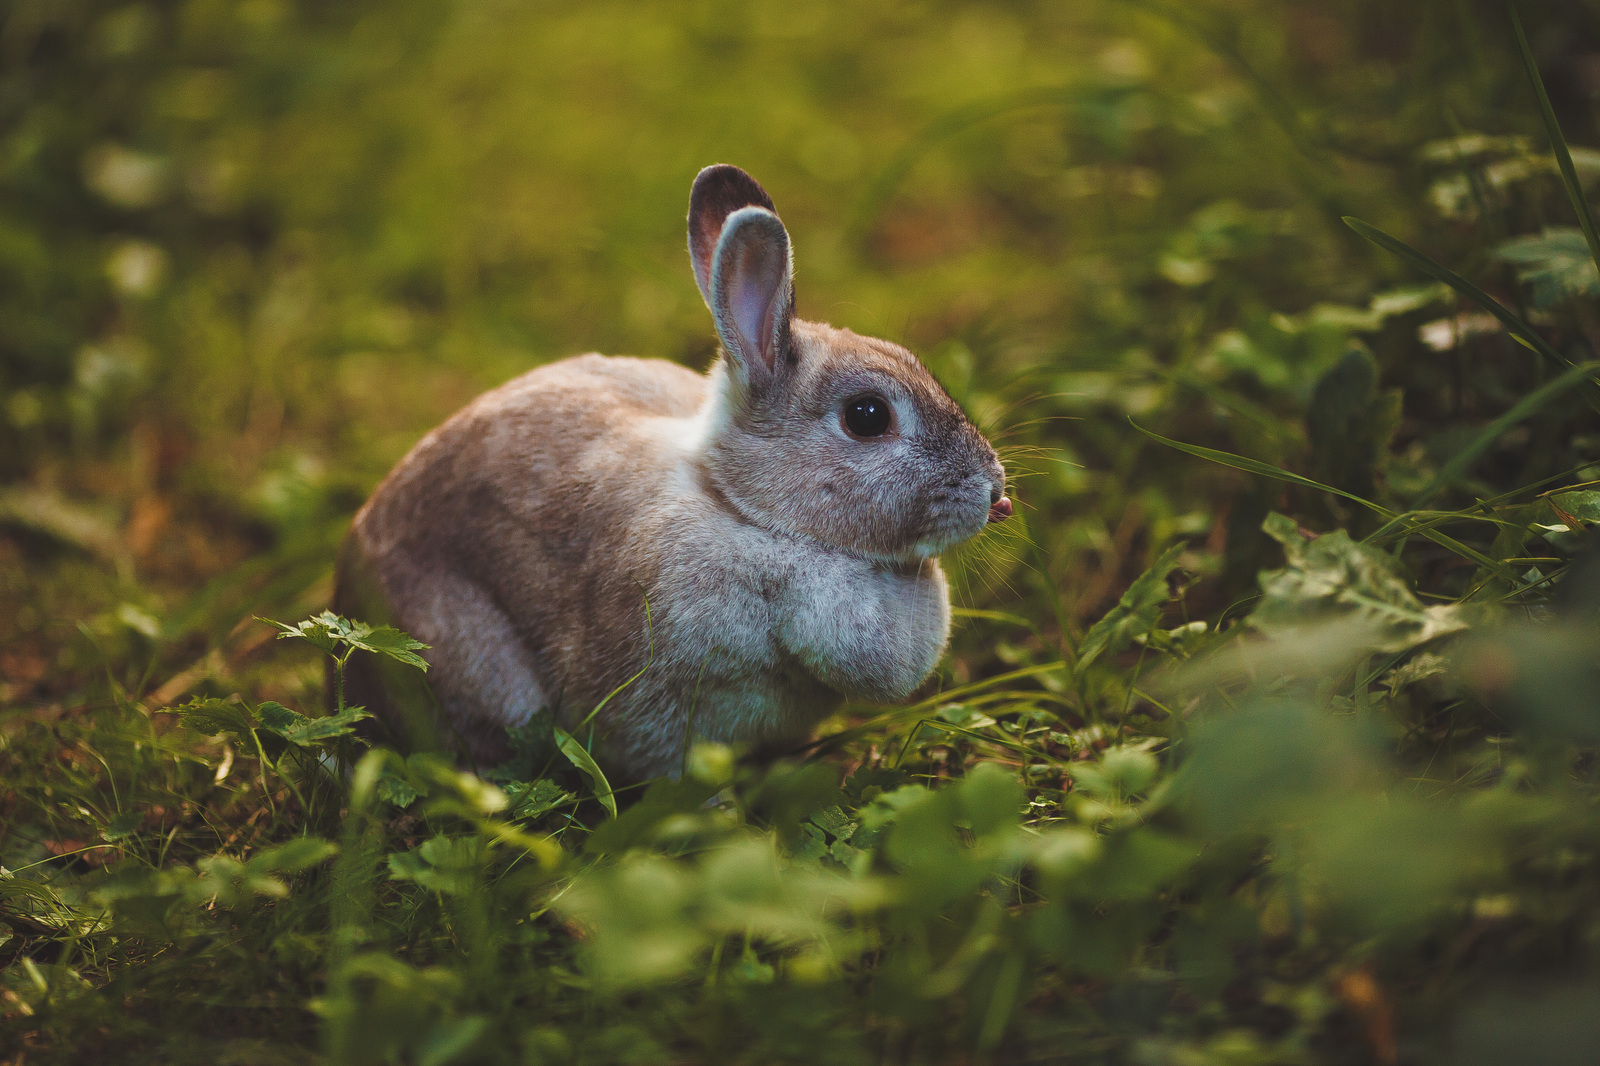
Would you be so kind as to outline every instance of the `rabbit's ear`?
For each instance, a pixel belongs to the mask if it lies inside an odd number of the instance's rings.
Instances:
[[[752,206],[761,207],[776,214],[775,206],[765,190],[749,174],[735,166],[720,163],[702,169],[695,179],[691,192],[688,221],[688,240],[693,268],[699,289],[708,307],[712,307],[711,271],[713,258],[727,218],[741,208]]]
[[[781,372],[793,308],[793,265],[789,237],[778,216],[768,210],[755,206],[738,209],[726,218],[711,261],[709,302],[724,349],[738,365],[748,383],[766,380]]]

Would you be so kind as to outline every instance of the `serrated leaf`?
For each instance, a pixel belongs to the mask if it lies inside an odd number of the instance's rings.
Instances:
[[[508,814],[512,819],[525,820],[536,819],[551,810],[572,800],[573,796],[548,779],[542,778],[531,782],[516,782],[505,785],[503,789],[510,802]]]
[[[376,786],[376,795],[381,800],[403,809],[409,806],[423,794],[409,781],[392,771],[385,769],[378,779]]]
[[[417,649],[427,649],[429,645],[416,640],[399,630],[389,626],[370,628],[358,622],[343,639],[352,646],[381,655],[424,671],[428,669],[428,662],[415,653]]]
[[[1467,626],[1457,606],[1424,607],[1394,570],[1387,554],[1351,539],[1343,529],[1309,539],[1301,534],[1293,519],[1274,513],[1263,522],[1262,529],[1282,545],[1288,564],[1282,569],[1259,574],[1263,598],[1250,617],[1251,624],[1267,634],[1281,634],[1334,621],[1361,621],[1370,628],[1371,648],[1382,651],[1400,651]]]
[[[237,702],[211,698],[198,698],[176,709],[180,722],[187,727],[208,736],[213,736],[225,732],[241,735],[249,732],[255,724],[255,719],[247,707]]]
[[[548,714],[534,715],[525,725],[508,727],[506,731],[509,753],[505,762],[487,771],[484,776],[490,780],[502,783],[535,781],[556,756],[557,750],[551,730],[551,720]]]
[[[357,722],[372,717],[361,707],[352,707],[339,714],[318,718],[309,718],[272,701],[265,701],[258,707],[257,714],[263,728],[298,746],[311,747],[323,741],[352,733]]]
[[[811,822],[834,837],[842,841],[849,839],[857,826],[856,822],[837,805],[833,805],[812,815]]]
[[[1092,626],[1079,649],[1078,669],[1082,669],[1102,655],[1114,656],[1133,644],[1135,639],[1150,632],[1159,620],[1162,606],[1166,603],[1170,595],[1166,580],[1186,546],[1180,542],[1168,548],[1152,567],[1135,580],[1116,606]]]
[[[590,780],[597,798],[613,818],[617,817],[617,808],[613,792],[603,772],[588,751],[574,738],[558,726],[553,729],[559,748],[571,763]]]
[[[342,645],[381,655],[426,671],[427,662],[414,653],[429,646],[388,625],[373,627],[365,623],[348,619],[327,610],[293,626],[270,619],[257,619],[280,630],[279,639],[303,639],[330,655],[338,657]]]
[[[280,630],[278,639],[303,639],[327,654],[337,656],[341,636],[348,630],[349,622],[325,610],[322,614],[301,622],[293,626],[270,619],[257,619]]]
[[[362,707],[352,707],[339,714],[312,719],[302,728],[292,733],[282,734],[290,741],[304,746],[353,733],[355,725],[361,721],[371,717]]]
[[[256,716],[263,727],[281,736],[309,721],[307,717],[274,701],[264,701],[257,707]]]

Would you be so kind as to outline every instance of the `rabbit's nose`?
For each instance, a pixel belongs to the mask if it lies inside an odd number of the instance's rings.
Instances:
[[[988,515],[988,523],[991,524],[1002,521],[1012,516],[1013,512],[1013,506],[1009,498],[996,491]]]

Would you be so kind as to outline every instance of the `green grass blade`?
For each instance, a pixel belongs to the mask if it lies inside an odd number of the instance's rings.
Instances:
[[[962,698],[985,689],[1009,682],[1065,669],[1066,663],[1059,661],[1052,661],[1020,668],[940,692],[914,704],[890,713],[895,717],[902,717],[912,713],[921,713],[943,704]]]
[[[1139,426],[1130,419],[1130,424],[1141,433],[1169,446],[1192,455],[1246,472],[1333,494],[1364,506],[1389,521],[1397,520],[1396,512],[1364,498],[1261,462],[1218,450],[1171,440]],[[1429,528],[1421,528],[1414,531],[1443,547],[1498,574],[1509,573],[1504,564],[1465,544]]]
[[[1002,611],[954,607],[951,612],[953,619],[966,619],[990,621],[1027,629],[1042,639],[1045,639],[1042,631],[1036,623],[1019,615]]]
[[[1546,359],[1563,366],[1571,365],[1525,322],[1520,317],[1466,279],[1388,234],[1359,219],[1348,216],[1342,220],[1355,232],[1436,280],[1443,282],[1482,307],[1496,318],[1513,334]]]
[[[865,735],[882,728],[924,716],[940,705],[958,701],[987,689],[1013,681],[1069,669],[1065,661],[1053,661],[1021,668],[944,691],[913,704],[893,709],[850,727],[817,738],[792,750],[797,752],[822,752],[856,737]],[[1036,697],[1048,694],[1030,693]]]
[[[1033,628],[1034,624],[1031,620],[1009,612],[993,610],[953,607],[951,613],[953,618],[964,618],[994,621],[1017,626]]]
[[[1342,220],[1357,233],[1436,280],[1443,282],[1482,307],[1500,321],[1514,337],[1557,367],[1566,368],[1576,365],[1557,352],[1524,320],[1466,279],[1393,237],[1359,219],[1347,216]],[[1592,380],[1581,386],[1584,398],[1591,408],[1600,413],[1600,388]]]
[[[653,623],[649,601],[645,597],[644,604],[647,632],[647,659],[645,664],[634,674],[613,689],[594,706],[576,728],[581,729],[589,724],[612,699],[631,686],[651,668],[654,656],[653,645]]]
[[[1392,536],[1407,536],[1451,521],[1482,520],[1500,521],[1492,515],[1494,509],[1519,497],[1576,475],[1591,464],[1583,463],[1535,482],[1477,502],[1477,511],[1433,512],[1402,512],[1386,522],[1384,526],[1363,538],[1363,542],[1376,544]],[[1408,527],[1407,522],[1420,522],[1424,523]]]
[[[1339,496],[1366,507],[1387,518],[1392,518],[1394,513],[1378,504],[1356,495],[1253,459],[1214,449],[1172,440],[1140,426],[1129,418],[1130,424],[1141,433],[1172,448],[1221,465]]]
[[[1462,476],[1481,455],[1510,428],[1539,410],[1556,398],[1591,377],[1600,366],[1600,362],[1589,362],[1574,367],[1525,396],[1515,405],[1480,431],[1477,436],[1446,463],[1412,501],[1412,509],[1421,509],[1454,480]]]
[[[614,792],[603,772],[587,749],[566,731],[556,725],[553,731],[560,749],[570,762],[589,779],[597,798],[613,819],[618,815]]]
[[[1596,265],[1600,270],[1600,239],[1590,206],[1576,172],[1567,143],[1560,127],[1526,36],[1523,25],[1514,5],[1508,5],[1510,15],[1522,62],[1535,93],[1546,130],[1568,195],[1578,216],[1579,222]]]
[[[1442,526],[1470,522],[1494,525],[1498,528],[1514,527],[1518,525],[1491,514],[1485,514],[1475,510],[1449,511],[1420,510],[1401,512],[1373,533],[1361,538],[1363,543],[1377,546],[1395,540],[1426,533]]]

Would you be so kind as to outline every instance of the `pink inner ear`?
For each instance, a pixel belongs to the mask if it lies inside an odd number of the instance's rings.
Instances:
[[[759,361],[769,371],[775,368],[777,356],[775,345],[776,314],[780,313],[788,271],[787,246],[775,217],[770,217],[771,228],[759,222],[747,223],[722,251],[732,259],[721,266],[726,288],[727,310],[739,344],[748,358]]]

